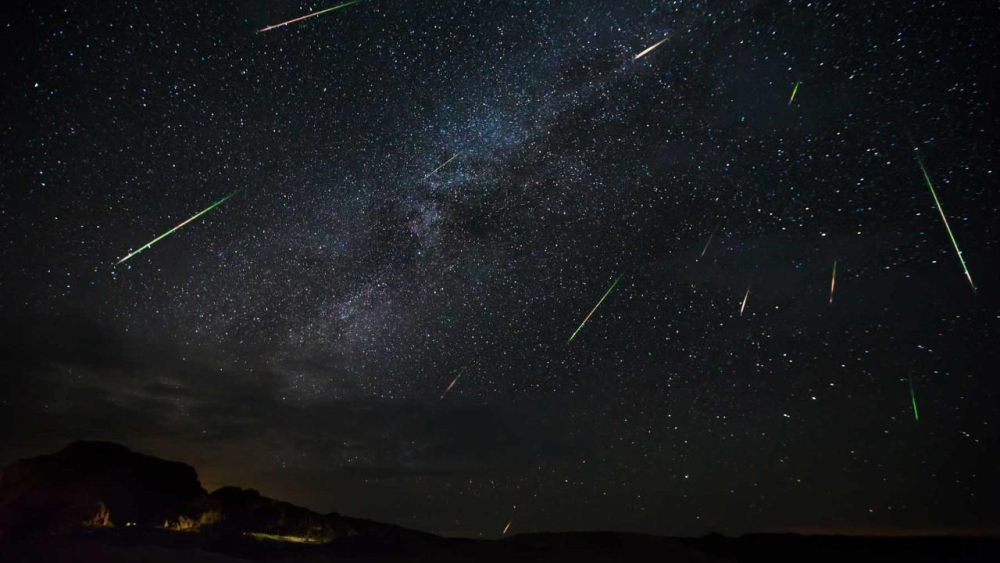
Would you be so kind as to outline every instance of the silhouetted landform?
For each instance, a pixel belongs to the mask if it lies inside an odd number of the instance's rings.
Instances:
[[[325,515],[236,487],[225,487],[208,494],[191,466],[139,454],[115,443],[77,442],[56,453],[15,462],[0,471],[0,561],[183,561],[187,563],[253,561],[488,561],[660,561],[683,562],[742,561],[1000,561],[1000,540],[993,538],[930,537],[884,538],[832,536],[750,535],[735,539],[717,535],[684,539],[607,532],[523,534],[497,541],[449,538],[334,513]]]
[[[41,531],[64,532],[83,524],[93,526],[121,526],[133,523],[147,527],[162,523],[167,520],[190,515],[198,503],[207,497],[194,469],[186,464],[166,461],[133,452],[124,446],[101,442],[75,442],[57,453],[18,461],[4,468],[0,476],[0,534],[17,534]]]

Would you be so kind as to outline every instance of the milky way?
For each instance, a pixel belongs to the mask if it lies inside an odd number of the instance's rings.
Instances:
[[[290,2],[35,3],[4,13],[0,193],[0,312],[3,326],[0,425],[0,462],[57,448],[73,438],[105,439],[195,464],[207,488],[233,483],[318,510],[368,517],[446,534],[495,537],[516,511],[517,531],[608,529],[664,534],[790,530],[968,529],[998,522],[997,301],[996,88],[998,40],[996,3],[677,2],[368,0],[262,34],[259,29],[331,6]],[[928,168],[980,290],[971,293],[914,155]],[[120,265],[123,254],[237,189],[239,195]],[[569,346],[565,339],[616,277],[620,282]],[[837,263],[835,303],[830,268]]]

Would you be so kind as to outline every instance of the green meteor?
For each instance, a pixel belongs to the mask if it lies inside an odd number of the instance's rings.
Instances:
[[[196,214],[143,246],[132,252],[117,262],[116,265],[120,264],[150,247],[159,241],[173,233],[192,221],[205,214],[234,196],[239,191],[235,191],[213,204],[204,210]]]
[[[593,314],[615,287],[622,277],[620,274],[595,306],[572,334],[567,343],[571,342],[583,327],[585,324]]]
[[[424,181],[429,178],[456,158],[462,153],[460,151],[459,153],[455,153],[452,157],[447,160],[424,177]]]
[[[798,90],[800,85],[800,81],[796,81],[796,82],[793,88],[793,92],[792,93],[789,101],[788,104],[789,106],[793,101],[795,96]]]
[[[919,420],[917,408],[914,391],[912,383],[912,379],[909,379],[909,383],[911,394],[911,399],[914,412],[915,420]]]
[[[914,146],[917,161],[927,185],[929,188],[950,239],[952,243],[962,267],[965,275],[973,291],[977,291],[966,263],[948,222],[928,173],[920,157],[918,149]]]

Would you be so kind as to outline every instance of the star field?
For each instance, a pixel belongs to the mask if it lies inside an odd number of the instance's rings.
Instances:
[[[496,537],[513,517],[512,532],[603,529],[671,535],[793,530],[974,530],[999,524],[997,379],[997,139],[998,14],[995,3],[928,1],[869,3],[805,2],[368,0],[260,34],[262,28],[334,5],[294,1],[31,3],[2,13],[0,220],[2,352],[0,462],[51,449],[74,439],[104,439],[195,464],[207,488],[234,483],[323,512],[335,511],[450,535]],[[917,148],[979,289],[971,291],[918,165]],[[121,265],[122,257],[235,190],[236,196]],[[570,343],[566,341],[618,275],[622,279]]]

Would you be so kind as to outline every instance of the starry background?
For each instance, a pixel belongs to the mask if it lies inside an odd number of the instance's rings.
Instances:
[[[452,535],[495,537],[512,517],[512,532],[606,529],[674,535],[793,530],[887,532],[996,530],[1000,525],[997,284],[998,10],[996,2],[803,2],[369,0],[266,33],[257,30],[331,4],[284,1],[36,2],[2,11],[0,222],[0,462],[51,451],[74,439],[103,439],[195,465],[208,489],[232,483],[323,512],[334,511]],[[970,290],[906,135],[928,167],[979,291]],[[116,260],[236,189],[235,197],[122,265]],[[567,339],[618,275],[623,279],[572,342]],[[633,56],[666,36],[668,41],[637,61]],[[838,281],[832,305],[828,293],[835,259]]]

